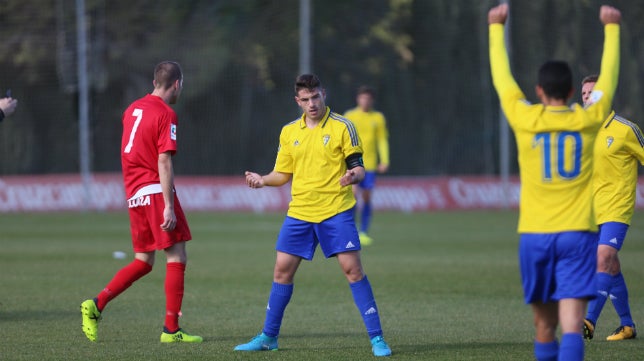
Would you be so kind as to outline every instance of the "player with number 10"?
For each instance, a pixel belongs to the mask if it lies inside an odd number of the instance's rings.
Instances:
[[[505,46],[504,27],[510,9],[506,3],[492,9],[488,12],[490,59],[493,82],[501,102],[501,106],[516,137],[521,180],[520,211],[518,230],[520,234],[519,254],[521,275],[525,302],[532,306],[536,331],[534,351],[537,360],[583,360],[584,348],[582,333],[582,322],[588,299],[595,297],[596,291],[595,278],[597,230],[592,208],[593,149],[597,131],[610,112],[619,72],[619,35],[621,15],[617,9],[603,5],[600,10],[600,20],[605,26],[605,39],[600,75],[588,105],[583,107],[578,104],[566,105],[573,93],[572,73],[567,63],[560,61],[547,61],[539,70],[536,92],[541,104],[530,104],[512,76]],[[558,324],[562,330],[561,345],[555,337]]]
[[[184,291],[184,276],[187,259],[185,242],[191,239],[190,229],[175,192],[172,156],[176,153],[177,115],[169,106],[178,100],[183,86],[183,75],[178,63],[166,61],[157,65],[154,71],[153,92],[134,102],[123,113],[123,132],[121,152],[122,168],[129,211],[133,248],[136,256],[132,262],[120,270],[99,294],[93,299],[88,299],[81,304],[82,328],[89,341],[97,341],[98,322],[107,303],[131,286],[137,280],[150,272],[155,260],[155,251],[164,250],[167,259],[165,284],[166,304],[165,324],[159,340],[164,343],[175,342],[202,342],[202,337],[187,334],[179,328],[178,322]]]

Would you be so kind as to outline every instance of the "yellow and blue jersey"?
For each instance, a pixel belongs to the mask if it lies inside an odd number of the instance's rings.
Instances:
[[[346,112],[344,116],[353,122],[360,136],[364,153],[363,158],[366,171],[376,171],[379,164],[389,165],[389,151],[388,132],[384,115],[380,112],[372,110],[366,112],[357,107]]]
[[[594,206],[597,224],[603,224],[607,222],[618,222],[630,224],[635,205],[638,170],[638,162],[644,165],[644,136],[638,126],[632,122],[612,112],[599,130],[594,149],[595,161],[593,181],[594,195]]]
[[[352,208],[356,203],[351,187],[341,187],[339,180],[347,172],[346,158],[354,154],[359,154],[363,152],[359,136],[353,123],[345,118],[333,112],[327,107],[325,116],[314,129],[306,127],[305,114],[300,118],[284,126],[280,135],[280,143],[274,171],[292,174],[292,199],[289,205],[288,216],[308,222],[319,223],[335,215]]]
[[[571,231],[593,231],[597,229],[592,206],[593,149],[598,129],[609,114],[618,78],[619,66],[619,24],[609,24],[605,26],[605,39],[600,76],[591,95],[592,104],[584,108],[577,104],[570,106],[550,106],[529,103],[513,77],[510,68],[504,41],[504,26],[500,24],[490,24],[490,60],[493,82],[501,102],[501,106],[516,137],[521,182],[520,211],[518,229],[519,233],[553,233]]]

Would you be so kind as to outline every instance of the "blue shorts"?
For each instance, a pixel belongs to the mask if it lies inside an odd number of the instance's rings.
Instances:
[[[358,184],[361,189],[370,190],[374,189],[376,181],[376,177],[377,173],[374,171],[367,171],[366,170],[364,179]]]
[[[629,225],[619,222],[607,222],[599,225],[599,245],[606,245],[614,248],[618,250],[621,250]]]
[[[361,249],[358,232],[354,220],[354,209],[349,209],[319,223],[313,223],[300,220],[287,216],[279,233],[276,246],[276,250],[282,252],[298,256],[307,260],[312,260],[318,243],[326,258],[332,257],[337,254],[352,251],[357,251]]]
[[[589,299],[596,297],[597,289],[595,278],[596,268],[596,255],[597,233],[591,232],[560,232],[562,233],[539,234],[520,234],[519,259],[525,303],[544,302],[555,302],[566,298]]]

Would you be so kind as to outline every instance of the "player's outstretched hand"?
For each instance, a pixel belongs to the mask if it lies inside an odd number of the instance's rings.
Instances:
[[[177,221],[175,213],[173,209],[165,206],[163,214],[164,220],[164,221],[160,226],[162,230],[168,232],[174,230]]]
[[[504,3],[490,9],[488,13],[488,24],[505,24],[508,16],[509,8],[508,4]]]
[[[254,188],[262,188],[265,184],[263,179],[261,175],[252,172],[246,171],[245,173],[246,179],[246,181],[249,187]]]
[[[355,178],[356,174],[354,170],[347,170],[345,174],[341,177],[340,181],[340,185],[344,187],[355,183]]]
[[[600,18],[601,22],[605,25],[610,24],[619,24],[621,21],[621,12],[617,8],[610,6],[604,5],[600,7]]]

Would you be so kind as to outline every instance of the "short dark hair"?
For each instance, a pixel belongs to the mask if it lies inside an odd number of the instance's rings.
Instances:
[[[373,99],[376,96],[375,91],[372,87],[365,85],[363,85],[359,87],[357,91],[357,95],[367,94],[371,96]]]
[[[165,61],[156,65],[154,71],[154,79],[157,87],[161,88],[166,89],[170,88],[177,80],[181,80],[183,77],[181,68],[178,62],[170,61]]]
[[[538,84],[543,90],[546,96],[556,99],[567,100],[573,87],[572,84],[572,72],[568,64],[564,61],[552,60],[553,61],[548,61],[541,66],[538,73]]]
[[[317,76],[313,74],[302,74],[297,77],[295,83],[295,94],[298,95],[299,91],[303,89],[314,90],[312,89],[321,88],[322,86],[321,82]]]
[[[583,78],[581,83],[582,85],[588,83],[596,83],[599,77],[599,76],[595,74],[591,74]]]

